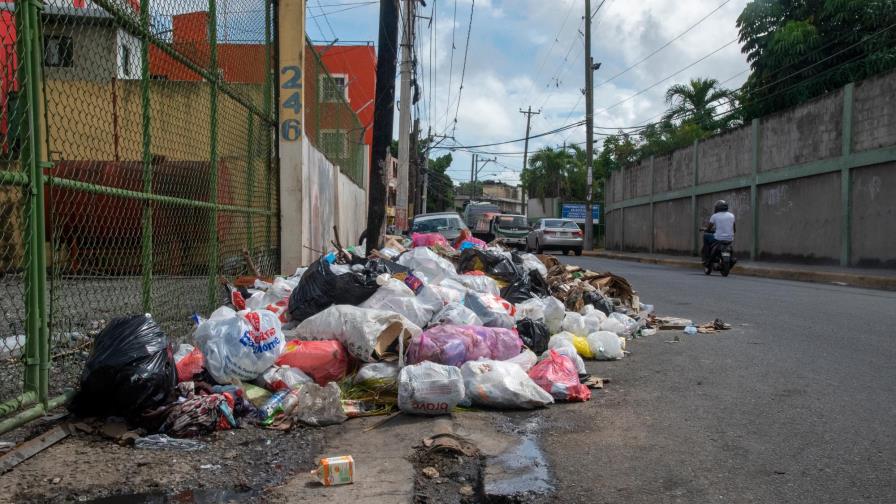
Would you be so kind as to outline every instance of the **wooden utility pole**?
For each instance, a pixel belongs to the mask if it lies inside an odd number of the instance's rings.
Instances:
[[[397,53],[398,9],[395,0],[380,0],[380,19],[378,41],[378,49],[371,158],[369,192],[368,198],[367,245],[368,250],[379,247],[385,222],[387,156],[392,137],[395,95],[395,80]]]
[[[395,223],[396,227],[401,230],[407,229],[408,209],[410,147],[411,111],[413,104],[413,91],[411,86],[412,72],[412,57],[414,34],[416,0],[405,0],[405,14],[402,32],[401,57],[401,65],[400,69],[401,81],[400,97],[398,155],[399,160],[398,183],[396,192]]]
[[[526,132],[524,146],[524,152],[522,169],[525,169],[527,165],[528,155],[528,145],[530,132],[531,120],[532,115],[539,115],[541,111],[533,112],[530,105],[527,110],[520,109],[520,113],[525,114],[526,116]],[[522,185],[522,179],[521,182],[521,188],[520,192],[521,202],[521,212],[523,215],[527,215],[525,193],[525,189]]]
[[[591,0],[585,0],[585,67],[586,117],[586,159],[587,167],[586,186],[584,250],[593,250],[593,217],[592,213],[593,185],[593,78],[596,69],[591,54]]]

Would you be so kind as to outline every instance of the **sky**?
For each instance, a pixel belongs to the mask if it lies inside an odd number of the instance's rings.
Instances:
[[[532,135],[584,120],[584,0],[475,0],[427,0],[427,7],[419,7],[417,15],[433,19],[419,19],[418,75],[423,97],[418,104],[422,128],[455,138],[441,144],[478,145],[519,139],[525,136],[525,116],[518,111],[530,107],[541,114],[532,117]],[[741,86],[748,75],[748,66],[738,44],[735,20],[748,0],[592,0],[592,11],[602,4],[592,20],[592,56],[602,65],[595,75],[595,125],[602,132],[613,132],[615,128],[635,126],[657,120],[665,109],[664,94],[669,86],[697,77],[713,77],[731,89]],[[379,2],[358,0],[308,0],[307,34],[314,40],[377,41]],[[522,162],[523,141],[481,149],[496,153],[496,160],[482,167],[479,178],[518,183]],[[585,127],[579,127],[531,140],[529,150],[585,141]],[[457,182],[470,180],[471,154],[456,150],[449,174]],[[395,119],[397,137],[398,110]]]

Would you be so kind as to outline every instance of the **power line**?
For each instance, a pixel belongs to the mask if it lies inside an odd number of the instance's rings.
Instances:
[[[462,72],[458,94],[457,105],[455,113],[454,123],[452,129],[452,137],[456,131],[457,119],[461,102],[462,93],[469,48],[473,17],[475,5],[475,0],[472,0],[468,27],[468,31],[466,39],[466,43],[462,68]]]
[[[449,75],[447,100],[445,116],[444,130],[447,131],[448,127],[448,119],[450,116],[451,98],[453,78],[453,66],[454,54],[456,50],[455,36],[457,21],[456,23],[457,11],[457,0],[454,0],[454,8],[452,24],[451,47],[449,70]]]

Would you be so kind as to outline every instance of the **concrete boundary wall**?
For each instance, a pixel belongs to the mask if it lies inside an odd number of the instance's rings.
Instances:
[[[753,121],[744,127],[701,141],[662,157],[652,157],[610,175],[606,206],[606,249],[695,255],[699,253],[700,238],[698,230],[711,213],[714,200],[727,199],[737,218],[736,253],[750,259],[851,266],[896,268],[896,99],[896,71],[845,86],[801,105]]]

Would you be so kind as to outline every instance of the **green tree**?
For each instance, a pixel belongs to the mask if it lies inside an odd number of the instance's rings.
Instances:
[[[743,117],[749,119],[792,106],[827,92],[838,89],[847,83],[896,68],[896,0],[754,0],[747,4],[737,20],[742,50],[750,64],[751,73],[742,89]]]
[[[696,78],[685,84],[675,84],[668,89],[665,96],[666,103],[669,108],[664,116],[664,121],[673,124],[677,121],[681,123],[693,123],[705,132],[715,132],[725,125],[725,118],[717,118],[719,106],[728,106],[734,103],[734,95],[732,91],[721,87],[718,80],[711,78]]]
[[[544,198],[555,197],[561,197],[569,201],[583,201],[587,194],[586,182],[587,176],[587,164],[585,151],[577,145],[559,147],[545,147],[537,151],[529,158],[527,167],[522,171],[521,182],[529,196],[537,198],[543,202]],[[593,180],[599,180],[603,176],[596,159],[593,166]],[[593,191],[594,200],[598,199],[598,191]]]
[[[447,153],[434,159],[430,157],[429,166],[429,173],[427,187],[427,197],[426,212],[434,212],[451,210],[454,206],[454,199],[455,189],[452,180],[446,171],[450,168],[453,159],[451,153]]]

